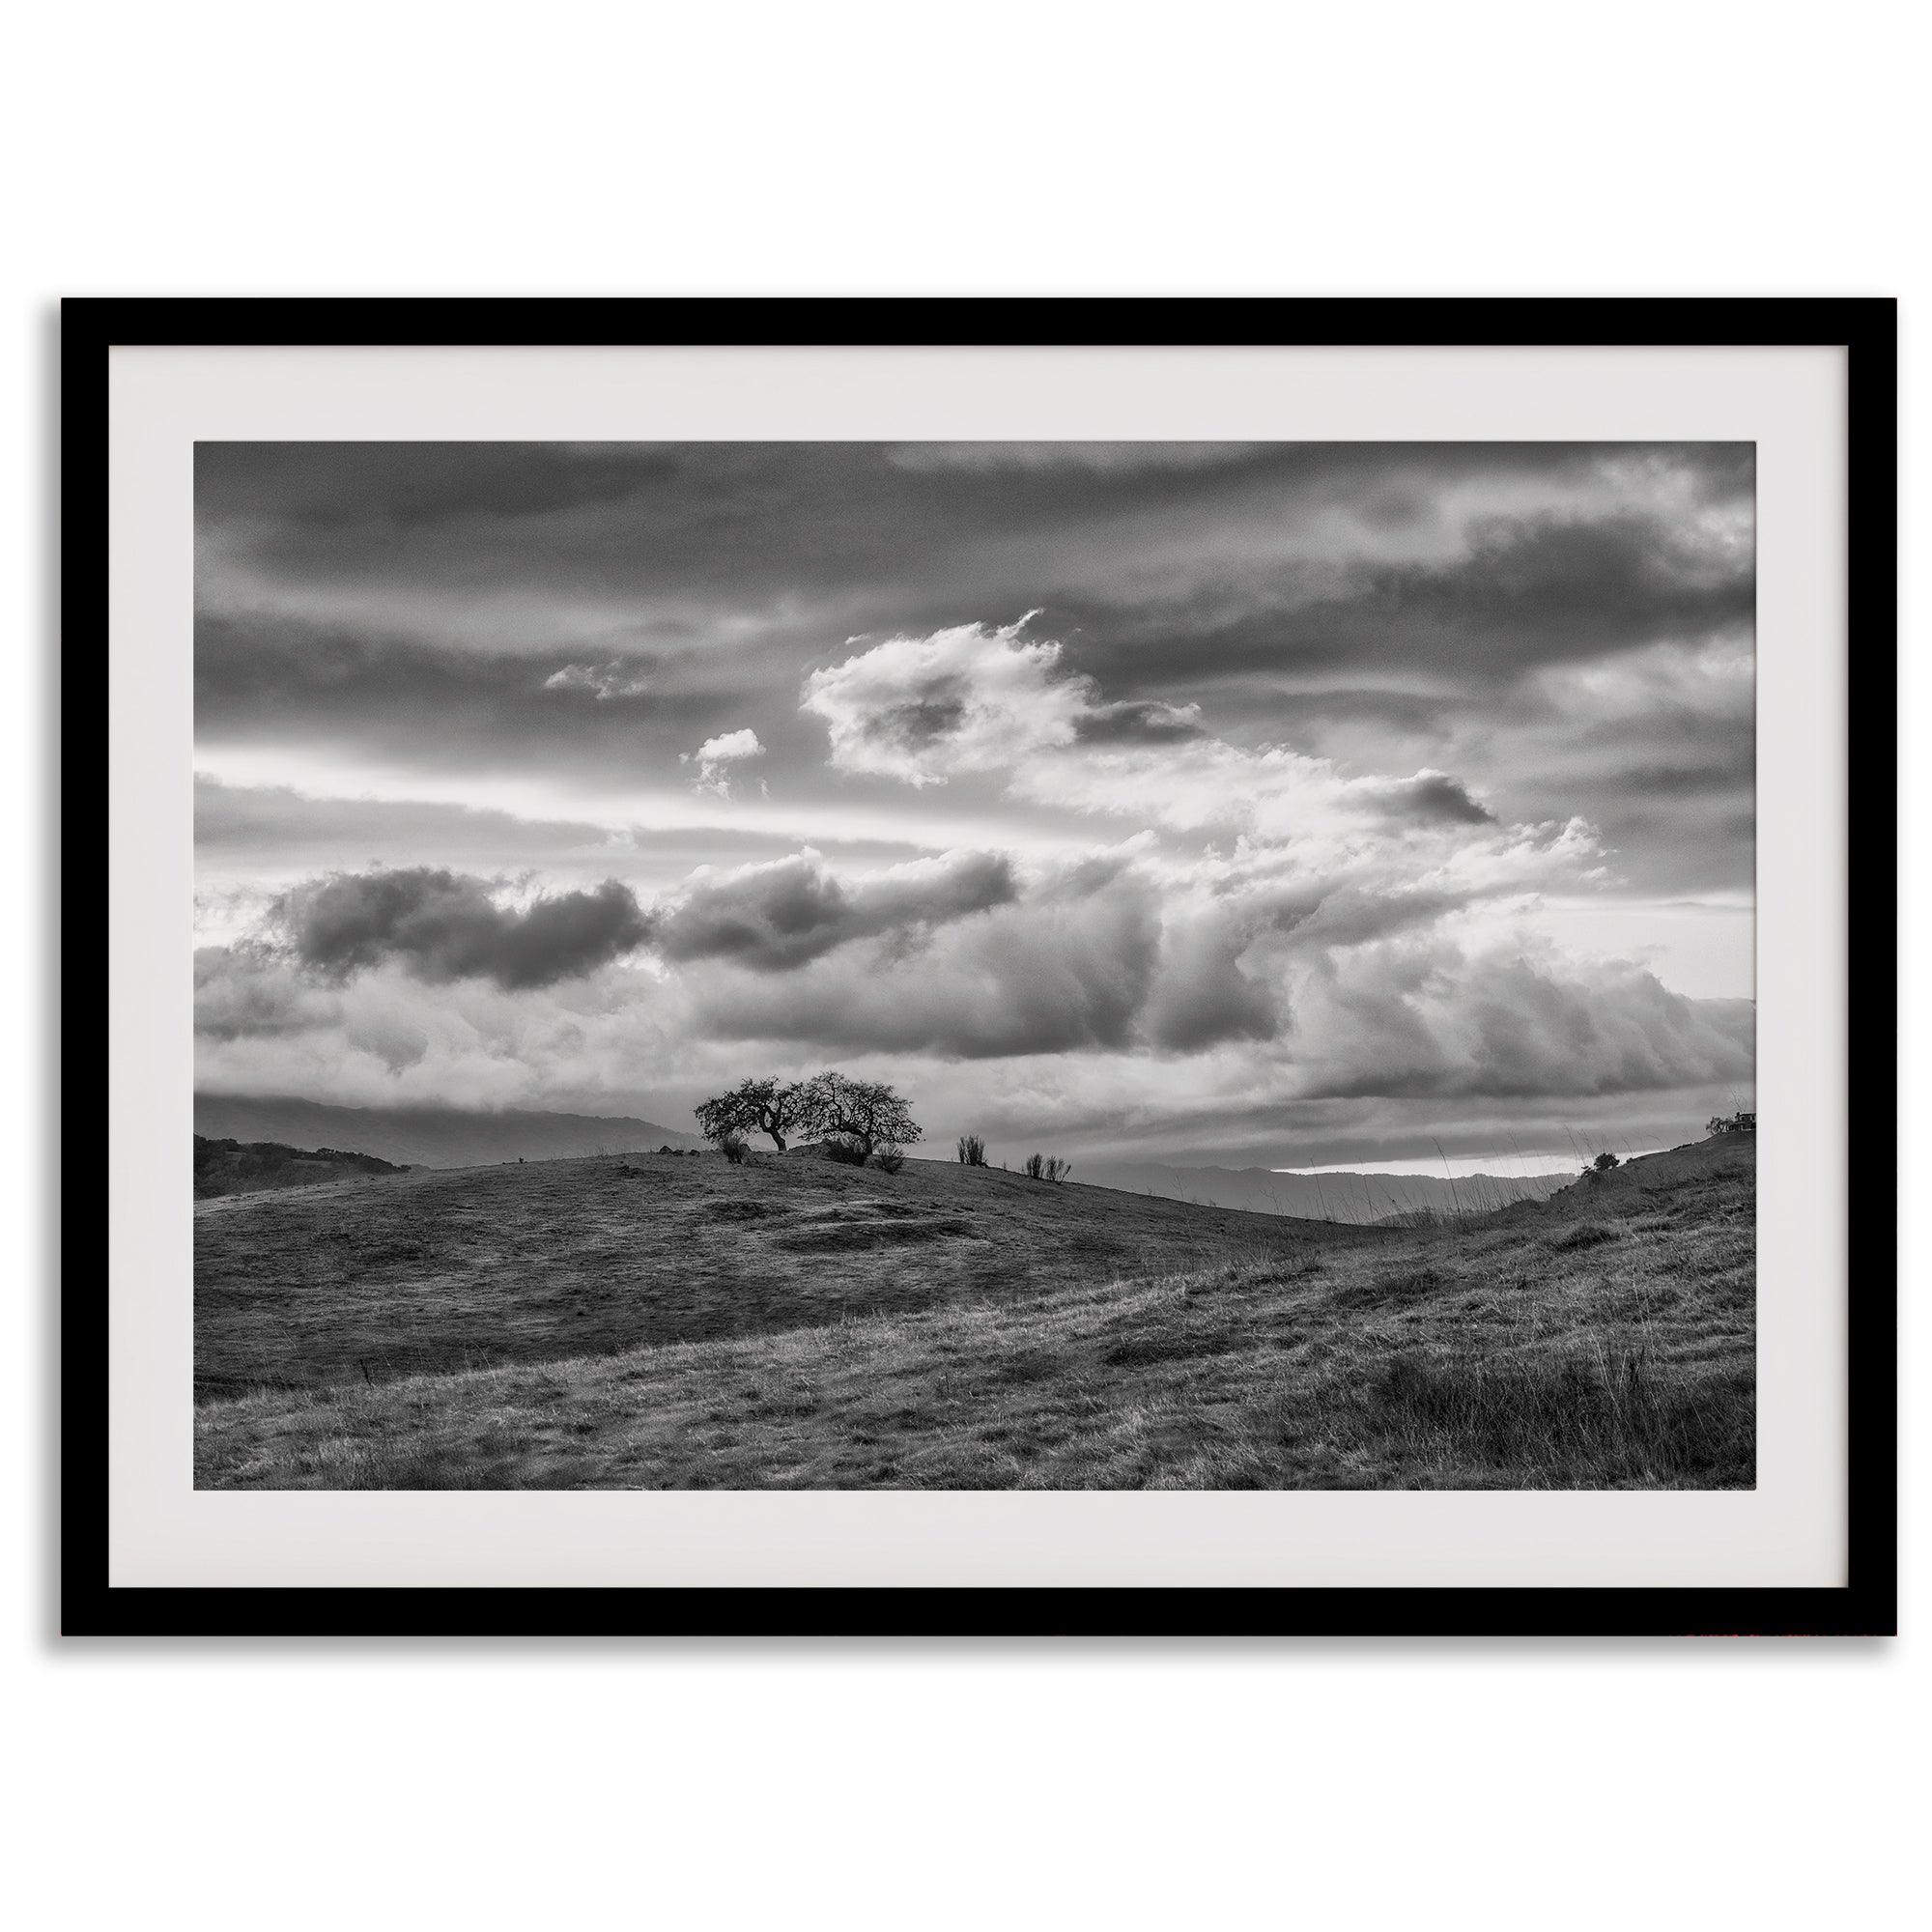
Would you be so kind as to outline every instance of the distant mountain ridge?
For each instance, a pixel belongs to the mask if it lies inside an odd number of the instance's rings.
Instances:
[[[487,1113],[441,1107],[352,1108],[282,1096],[239,1096],[196,1094],[193,1129],[197,1135],[246,1143],[271,1142],[298,1149],[327,1148],[368,1154],[401,1165],[454,1169],[507,1161],[566,1158],[605,1152],[696,1149],[706,1145],[699,1137],[633,1117],[607,1117],[520,1110]]]
[[[1370,1224],[1397,1214],[1484,1211],[1519,1201],[1545,1199],[1577,1179],[1574,1173],[1522,1176],[1480,1174],[1455,1178],[1374,1173],[1294,1174],[1261,1168],[1186,1167],[1146,1162],[1075,1162],[1071,1181],[1226,1208],[1285,1214],[1297,1218]]]

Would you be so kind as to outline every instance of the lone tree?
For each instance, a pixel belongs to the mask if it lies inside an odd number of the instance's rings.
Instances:
[[[881,1145],[898,1148],[922,1141],[923,1132],[912,1119],[907,1101],[887,1084],[851,1080],[834,1071],[823,1072],[805,1084],[802,1110],[796,1122],[799,1131],[842,1138],[855,1145],[866,1159]]]
[[[786,1151],[788,1133],[810,1130],[809,1106],[809,1083],[783,1083],[770,1078],[746,1080],[725,1094],[704,1101],[695,1110],[702,1136],[719,1146],[753,1132],[768,1135],[779,1151]]]
[[[1614,1170],[1622,1164],[1618,1156],[1613,1151],[1605,1151],[1597,1154],[1586,1171],[1601,1175]]]

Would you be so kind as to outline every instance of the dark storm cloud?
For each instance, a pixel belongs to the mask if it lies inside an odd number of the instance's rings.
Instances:
[[[1625,514],[1589,521],[1550,516],[1495,519],[1477,529],[1470,555],[1445,566],[1387,567],[1367,573],[1360,600],[1372,614],[1414,619],[1441,634],[1492,635],[1513,655],[1547,651],[1551,655],[1579,656],[1736,628],[1750,621],[1754,603],[1754,572],[1749,552],[1699,542],[1662,517]]]
[[[881,877],[845,883],[811,853],[698,883],[678,902],[654,918],[654,943],[665,958],[679,963],[709,959],[727,960],[764,974],[790,970],[858,939],[915,932],[1011,902],[1018,895],[1009,860],[999,853],[964,853]]]
[[[1130,606],[1073,598],[1048,614],[1066,623],[1070,661],[1111,688],[1151,693],[1256,678],[1409,668],[1478,685],[1509,680],[1544,668],[1747,630],[1754,618],[1755,570],[1748,551],[1691,539],[1665,518],[1627,513],[1591,520],[1544,516],[1492,519],[1478,529],[1468,553],[1447,562],[1358,563],[1339,569],[1291,564],[1231,583],[1215,581],[1169,599],[1139,597]]]
[[[1137,881],[1122,878],[1080,896],[1038,897],[940,927],[915,952],[897,953],[886,943],[841,951],[783,977],[729,971],[711,974],[694,987],[699,1020],[712,1038],[801,1042],[838,1051],[919,1053],[962,1060],[1131,1049],[1143,1042],[1138,1026],[1159,965],[1161,939],[1159,905]]]
[[[1029,607],[1103,609],[1091,590],[1159,540],[1237,538],[1265,552],[1283,528],[1317,512],[1353,514],[1367,528],[1429,517],[1451,486],[1574,490],[1602,474],[1668,473],[1698,502],[1748,495],[1747,447],[1587,444],[1338,444],[1166,445],[946,445],[923,465],[890,444],[201,444],[197,457],[197,515],[205,544],[197,590],[205,609],[273,601],[278,584],[299,588],[305,609],[331,593],[397,604],[397,621],[437,621],[435,602],[496,593],[611,603],[643,624],[701,634],[708,614],[758,611],[770,619],[776,600],[818,608],[849,635],[880,625],[915,629],[992,618]],[[1236,591],[1253,574],[1236,551],[1224,590]],[[1191,452],[1183,462],[1157,458],[1175,446]]]
[[[511,990],[542,987],[585,975],[640,947],[649,936],[648,924],[630,889],[611,879],[595,890],[544,895],[521,910],[497,906],[485,880],[427,867],[356,874],[338,874],[298,887],[276,901],[273,919],[296,961],[327,979],[341,980],[389,961],[400,962],[417,978],[433,981],[484,978]]]
[[[1464,785],[1453,777],[1439,772],[1423,772],[1410,779],[1370,790],[1365,794],[1392,820],[1421,825],[1497,824],[1496,814],[1471,797]]]

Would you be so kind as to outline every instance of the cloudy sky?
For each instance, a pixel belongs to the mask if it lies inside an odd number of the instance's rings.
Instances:
[[[1299,1165],[1504,1149],[1567,1151],[1569,1129],[1653,1146],[1749,1099],[1752,1064],[1753,478],[1748,445],[1501,444],[201,444],[197,464],[197,1052],[203,1089],[343,1101],[633,1112],[684,1127],[695,1100],[746,1073],[840,1068],[900,1083],[935,1142],[972,1127],[1008,1150]]]

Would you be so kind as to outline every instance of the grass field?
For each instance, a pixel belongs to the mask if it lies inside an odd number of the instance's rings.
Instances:
[[[1362,1229],[1295,1221],[917,1160],[893,1178],[795,1153],[730,1167],[715,1157],[642,1156],[413,1174],[197,1205],[197,1486],[326,1489],[866,1488],[1736,1488],[1754,1482],[1754,1189],[1747,1135],[1654,1155],[1545,1201],[1442,1229]]]

